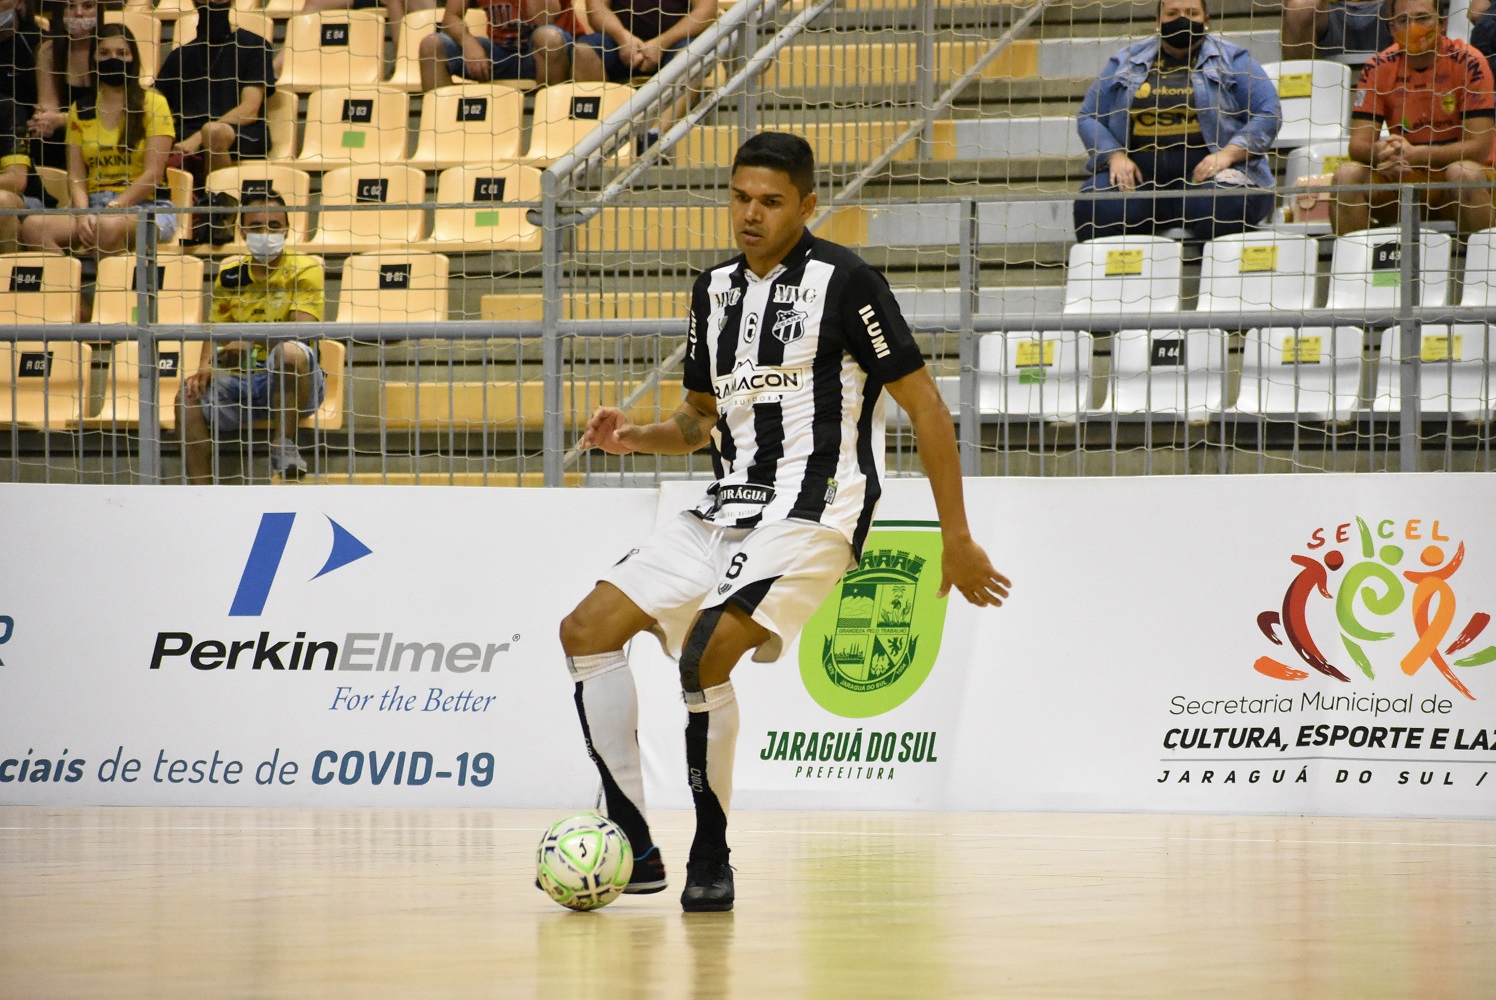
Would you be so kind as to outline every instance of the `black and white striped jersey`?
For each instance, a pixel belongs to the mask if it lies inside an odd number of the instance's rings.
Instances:
[[[719,412],[711,443],[717,479],[694,513],[721,526],[752,527],[764,521],[793,518],[823,523],[843,532],[859,555],[879,496],[884,463],[883,385],[921,369],[924,361],[884,277],[850,250],[807,233],[768,277],[757,278],[742,255],[701,274],[693,287],[684,385],[687,390],[714,394]]]

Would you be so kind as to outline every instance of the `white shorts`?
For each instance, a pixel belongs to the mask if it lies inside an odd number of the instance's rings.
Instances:
[[[657,623],[652,630],[669,656],[677,659],[697,612],[733,602],[772,634],[755,652],[753,659],[762,663],[778,659],[854,562],[850,542],[835,528],[802,520],[777,520],[752,528],[723,528],[706,522],[685,511],[604,574],[600,580],[616,587]]]

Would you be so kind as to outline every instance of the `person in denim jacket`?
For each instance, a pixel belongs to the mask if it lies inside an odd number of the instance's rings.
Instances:
[[[1097,201],[1077,200],[1074,211],[1078,240],[1184,226],[1200,240],[1241,231],[1262,221],[1272,209],[1273,178],[1265,156],[1281,125],[1278,94],[1265,72],[1244,48],[1208,34],[1208,16],[1202,0],[1161,0],[1158,34],[1132,44],[1113,57],[1083,99],[1077,130],[1090,155],[1091,176],[1080,190],[1135,192],[1135,197]]]

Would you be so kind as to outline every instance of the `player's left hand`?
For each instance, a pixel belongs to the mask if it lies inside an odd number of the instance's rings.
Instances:
[[[1011,581],[996,570],[984,550],[970,537],[954,540],[946,539],[943,546],[942,565],[942,582],[937,596],[943,598],[954,588],[970,603],[978,607],[1001,606],[1011,587]]]

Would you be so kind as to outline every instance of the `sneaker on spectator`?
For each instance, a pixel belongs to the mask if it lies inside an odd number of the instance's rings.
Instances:
[[[302,457],[296,442],[290,438],[282,437],[272,442],[270,446],[270,463],[271,471],[286,480],[297,480],[302,478],[308,473],[308,465]]]

